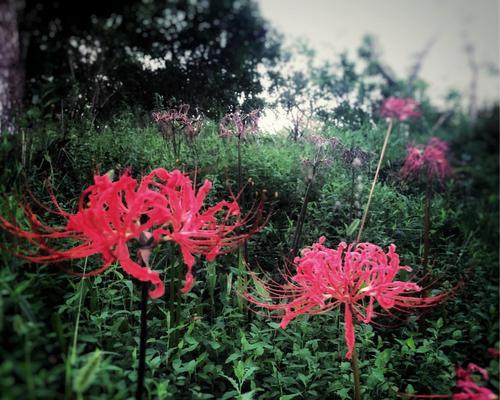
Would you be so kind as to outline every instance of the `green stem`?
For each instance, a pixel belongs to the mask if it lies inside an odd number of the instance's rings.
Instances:
[[[76,361],[76,354],[77,344],[82,303],[83,303],[84,289],[83,284],[84,286],[85,277],[82,277],[79,287],[80,294],[76,320],[75,322],[75,326],[69,362],[66,366],[66,385],[65,390],[67,398],[69,399],[72,397],[71,386],[72,368]],[[83,273],[84,275],[86,272],[87,262],[88,258],[85,258]]]
[[[350,219],[352,220],[354,216],[354,212],[355,192],[355,170],[353,166],[351,164],[351,192],[350,211]]]
[[[351,362],[351,366],[353,374],[354,391],[354,395],[353,399],[356,400],[361,400],[361,396],[360,369],[358,360],[358,356],[355,344],[354,347],[352,354]],[[355,326],[352,328],[355,329]]]
[[[423,259],[422,263],[424,271],[427,269],[428,263],[429,254],[430,246],[430,237],[431,219],[430,215],[431,211],[430,209],[431,205],[432,191],[432,181],[430,176],[427,181],[426,188],[425,196],[424,217],[424,229],[423,236],[424,246],[423,255]]]
[[[297,222],[297,225],[294,234],[290,256],[293,261],[297,253],[300,246],[301,239],[303,226],[307,210],[307,206],[308,204],[314,178],[309,180],[305,193],[304,198]]]
[[[138,375],[136,397],[137,400],[142,400],[144,391],[144,381],[146,365],[145,358],[146,358],[147,336],[147,313],[148,291],[148,282],[141,282],[141,304],[140,333],[139,352]]]
[[[377,167],[372,184],[361,222],[359,231],[356,240],[357,243],[359,243],[361,239],[364,227],[368,213],[372,198],[375,186],[377,182],[380,170],[384,157],[390,135],[392,130],[393,124],[392,118],[389,123],[380,155]]]
[[[237,169],[238,175],[238,193],[241,194],[242,186],[242,171],[241,152],[241,140],[242,139],[238,138],[237,145],[237,164],[238,171]]]

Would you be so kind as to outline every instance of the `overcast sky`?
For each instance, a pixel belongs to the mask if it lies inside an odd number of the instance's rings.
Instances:
[[[355,51],[366,33],[374,34],[378,41],[384,62],[393,69],[399,78],[406,77],[416,53],[420,52],[432,38],[436,40],[419,75],[430,84],[429,92],[438,104],[450,88],[455,88],[467,94],[471,75],[464,49],[464,37],[474,45],[477,61],[482,67],[479,82],[479,103],[491,102],[499,98],[499,78],[487,71],[487,67],[499,70],[499,0],[259,0],[261,11],[266,19],[291,42],[299,38],[305,38],[317,51],[318,57],[334,59],[342,50]]]

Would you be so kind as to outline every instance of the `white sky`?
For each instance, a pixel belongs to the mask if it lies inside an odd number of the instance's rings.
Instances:
[[[499,0],[258,0],[263,15],[290,43],[298,38],[305,38],[317,51],[318,58],[334,60],[342,50],[354,51],[359,47],[362,37],[367,33],[374,34],[382,51],[382,60],[395,71],[398,78],[406,77],[416,53],[422,51],[431,38],[435,37],[436,41],[425,61],[420,76],[429,83],[428,93],[438,104],[451,87],[467,95],[471,75],[464,49],[464,36],[475,46],[476,60],[481,66],[492,65],[499,71]],[[487,72],[486,66],[480,72],[478,96],[480,104],[500,99],[499,77]]]

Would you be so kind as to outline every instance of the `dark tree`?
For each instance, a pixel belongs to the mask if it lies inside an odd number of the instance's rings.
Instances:
[[[155,100],[161,99],[164,107],[186,102],[199,111],[214,115],[222,113],[234,106],[244,109],[252,108],[263,104],[257,95],[262,91],[257,67],[262,63],[272,63],[278,54],[278,40],[270,31],[253,0],[223,0],[201,1],[174,0],[154,1],[91,1],[83,2],[27,0],[27,6],[21,24],[27,46],[26,61],[30,94],[45,105],[64,100],[65,106],[74,113],[89,112],[95,117],[121,108],[125,105],[151,110],[155,105]]]
[[[18,6],[20,7],[15,0],[0,0],[0,132],[5,130],[12,131],[12,120],[15,113],[21,102],[22,96],[24,74],[20,58],[20,43],[17,22]]]

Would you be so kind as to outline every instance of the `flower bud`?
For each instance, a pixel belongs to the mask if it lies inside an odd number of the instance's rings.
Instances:
[[[357,168],[361,166],[362,166],[362,161],[359,157],[355,157],[352,162],[351,164],[353,168]]]

